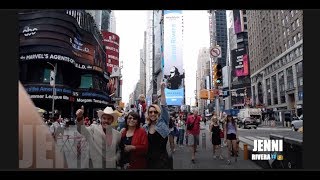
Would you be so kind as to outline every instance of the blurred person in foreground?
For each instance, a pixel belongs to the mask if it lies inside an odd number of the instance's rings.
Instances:
[[[29,96],[20,82],[19,83],[19,107],[18,105],[19,113],[18,111],[19,119],[18,121],[19,125],[19,168],[25,169],[26,168],[68,168],[66,160],[63,154],[57,146],[47,126],[43,121],[39,114],[36,110],[35,106],[31,100]],[[44,147],[39,145],[41,144],[48,144]]]

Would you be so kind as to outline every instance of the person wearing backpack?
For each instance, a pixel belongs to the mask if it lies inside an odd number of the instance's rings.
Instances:
[[[197,146],[199,142],[200,126],[201,116],[198,115],[198,110],[196,109],[195,108],[193,114],[188,116],[186,124],[187,124],[188,143],[192,150],[192,157],[191,159],[192,163],[195,163],[195,153],[197,149]]]

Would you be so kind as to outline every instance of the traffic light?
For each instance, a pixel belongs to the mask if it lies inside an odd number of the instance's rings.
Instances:
[[[213,71],[214,75],[213,82],[214,80],[214,84],[217,88],[217,86],[221,86],[222,84],[222,66],[219,64],[215,64],[214,67]]]

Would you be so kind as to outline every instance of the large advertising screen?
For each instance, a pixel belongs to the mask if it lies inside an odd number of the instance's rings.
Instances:
[[[238,77],[243,76],[245,76],[249,75],[249,62],[248,55],[245,49],[246,48],[237,48],[239,49],[232,50],[232,61],[234,76]]]
[[[19,16],[19,49],[20,61],[33,60],[41,60],[46,61],[51,60],[68,62],[74,64],[76,68],[82,69],[95,70],[103,73],[105,70],[105,60],[102,61],[104,53],[99,45],[98,40],[89,32],[82,29],[74,18],[64,13],[54,12],[49,13],[40,11],[36,13],[24,14]]]
[[[240,10],[233,10],[233,14],[234,28],[235,34],[237,34],[243,32],[241,21]]]
[[[164,58],[163,62],[164,68],[163,67],[164,77],[167,83],[167,87],[165,91],[168,105],[176,105],[180,106],[184,101],[184,78],[183,61],[182,46],[183,48],[182,36],[183,28],[182,30],[183,22],[182,10],[165,10],[164,13]]]
[[[106,48],[106,56],[107,54],[106,60],[107,72],[112,73],[112,68],[115,67],[119,67],[119,36],[113,33],[106,31],[102,31],[103,39],[103,43]]]

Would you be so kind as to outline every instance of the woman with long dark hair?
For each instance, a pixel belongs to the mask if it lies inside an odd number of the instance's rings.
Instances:
[[[145,169],[146,167],[146,162],[145,157],[147,153],[148,147],[148,140],[147,135],[144,129],[140,127],[140,117],[138,113],[134,112],[130,112],[125,118],[125,128],[122,132],[120,146],[121,151],[120,166],[124,169]]]
[[[165,83],[161,83],[161,108],[156,104],[150,105],[147,109],[147,122],[144,126],[147,132],[148,136],[148,142],[149,144],[147,156],[147,169],[172,169],[173,163],[172,165],[172,160],[169,156],[166,147],[168,141],[169,129],[169,113],[168,108],[166,104],[165,92],[164,91],[165,87]]]
[[[231,149],[233,149],[233,153],[236,154],[238,134],[237,133],[237,127],[236,123],[234,119],[231,115],[228,115],[226,119],[226,123],[224,125],[224,134],[225,142],[227,142],[228,150],[228,157],[227,164],[230,164],[231,162],[230,158],[231,154]],[[235,157],[235,163],[237,160],[237,156],[233,156]]]

